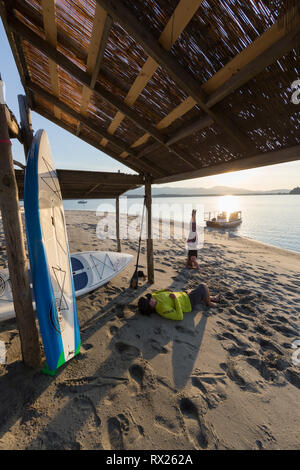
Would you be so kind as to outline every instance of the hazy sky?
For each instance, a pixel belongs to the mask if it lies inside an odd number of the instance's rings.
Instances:
[[[57,168],[90,170],[107,171],[120,171],[130,173],[133,171],[59,127],[32,111],[32,121],[34,130],[45,129],[48,134],[55,162]],[[288,189],[300,185],[300,160],[295,162],[276,165],[250,170],[236,172],[173,183],[167,186],[196,187],[231,186],[241,188],[257,190]],[[6,102],[19,120],[19,113],[17,95],[24,92],[2,23],[0,21],[0,71],[6,86]],[[13,149],[14,159],[23,163],[25,162],[23,147],[17,141],[13,140]]]

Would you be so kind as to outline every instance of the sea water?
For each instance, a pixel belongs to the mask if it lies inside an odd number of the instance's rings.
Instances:
[[[159,214],[162,219],[164,214],[178,222],[189,222],[192,208],[197,208],[199,216],[198,222],[203,225],[201,214],[218,211],[234,212],[232,211],[242,210],[242,224],[236,228],[231,230],[236,235],[250,238],[285,249],[300,252],[300,195],[288,195],[211,196],[195,197],[153,197],[153,217]],[[84,210],[95,211],[115,211],[115,200],[90,200],[85,204],[78,204],[77,200],[64,200],[65,210]],[[131,215],[141,215],[144,198],[132,198],[120,197],[120,209],[122,213],[126,212]]]

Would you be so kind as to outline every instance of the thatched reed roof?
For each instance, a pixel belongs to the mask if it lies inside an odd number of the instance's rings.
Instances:
[[[138,175],[130,175],[121,173],[99,172],[64,170],[58,169],[57,174],[63,199],[110,199],[118,197],[127,191],[138,187],[143,184],[143,178]],[[24,170],[15,170],[16,177],[19,193],[19,198],[24,199]]]
[[[299,107],[291,102],[291,84],[300,77],[299,49],[300,39],[300,2],[295,0],[251,0],[247,2],[236,0],[55,0],[0,0],[1,14],[31,108],[141,174],[151,175],[153,182],[166,182],[300,159]]]

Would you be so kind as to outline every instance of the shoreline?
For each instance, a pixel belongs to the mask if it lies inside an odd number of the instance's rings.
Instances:
[[[232,231],[224,229],[214,229],[209,228],[205,226],[201,226],[204,230],[209,232],[214,231],[222,233],[226,233],[233,238],[239,238],[251,241],[260,244],[292,254],[299,255],[300,258],[300,251],[293,250],[284,248],[249,237],[244,236],[240,235],[237,235]],[[158,219],[153,217],[153,225],[155,228],[155,223],[157,224],[161,223],[164,224],[169,222],[175,226],[181,228],[183,224],[186,232],[188,232],[189,222],[182,222],[172,219],[169,221],[165,219]],[[74,212],[91,213],[95,214],[97,212],[92,210],[69,209],[65,209],[65,212]],[[141,216],[128,215],[125,213],[120,213],[120,221],[123,215],[125,215],[129,218],[137,219]],[[108,212],[107,214],[110,216],[115,216],[115,212]],[[162,240],[160,239],[154,238],[154,240]],[[146,240],[146,238],[142,238],[142,240]]]

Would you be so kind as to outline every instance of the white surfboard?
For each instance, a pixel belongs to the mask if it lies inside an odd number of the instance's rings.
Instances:
[[[79,252],[70,255],[73,275],[76,298],[90,292],[105,284],[123,271],[133,260],[133,256],[129,254],[114,252],[89,251],[91,252]],[[4,269],[0,271],[0,322],[16,317],[15,316],[13,301],[8,269]],[[32,289],[33,305],[35,309],[34,294]]]
[[[5,270],[0,271],[0,321],[7,320],[15,317],[15,313],[14,309],[13,300],[10,281],[9,278],[9,274],[8,269],[3,269]]]
[[[133,257],[132,255],[115,252],[109,252],[105,251],[101,252],[95,252],[91,251],[87,252],[75,253],[71,255],[71,260],[76,297],[87,293],[101,286],[109,281],[122,271],[132,261]]]

